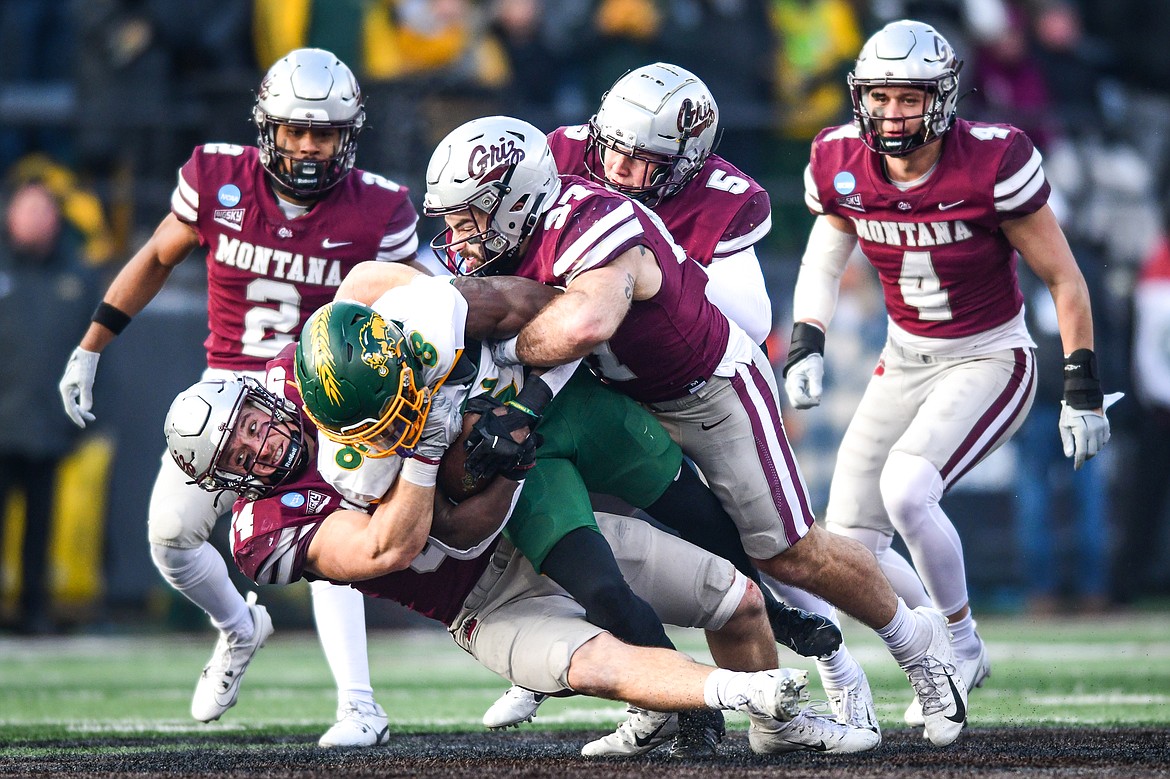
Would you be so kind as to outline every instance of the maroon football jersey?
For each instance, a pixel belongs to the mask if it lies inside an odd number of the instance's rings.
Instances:
[[[885,178],[880,156],[865,148],[854,125],[825,129],[813,142],[810,164],[806,174],[806,203],[813,213],[832,214],[849,220],[856,228],[861,249],[877,271],[882,284],[887,310],[894,323],[913,335],[937,338],[959,338],[983,332],[1007,322],[1020,312],[1023,302],[1016,270],[1017,255],[1000,227],[1004,221],[1034,213],[1046,203],[1051,190],[1042,171],[1040,154],[1023,132],[1011,126],[974,123],[959,119],[942,140],[942,153],[936,169],[925,183],[903,193]]]
[[[690,257],[704,266],[754,245],[767,234],[771,226],[770,200],[767,192],[748,176],[719,156],[712,154],[697,175],[679,191],[652,209],[662,220],[677,243],[681,245]],[[589,155],[587,167],[589,125],[560,127],[549,134],[548,141],[560,172],[590,179],[590,168],[599,176],[603,176],[603,167],[595,152]]]
[[[682,397],[703,385],[712,376],[728,347],[729,321],[704,295],[708,277],[700,266],[688,258],[651,211],[630,199],[577,176],[561,175],[562,192],[533,233],[515,275],[566,287],[578,274],[608,264],[630,248],[641,244],[654,253],[663,276],[661,289],[651,299],[636,301],[612,338],[589,358],[595,369],[618,389],[641,402],[658,402]]]
[[[352,508],[320,475],[311,463],[305,470],[260,500],[252,501],[238,499],[233,506],[231,539],[234,562],[243,573],[258,584],[288,584],[303,578],[318,578],[304,571],[304,562],[311,542],[326,517],[339,508]],[[479,557],[467,561],[450,558],[430,548],[424,550],[409,569],[353,584],[354,588],[370,596],[393,600],[422,615],[449,624],[461,610],[463,602],[489,563],[498,541],[494,541]],[[268,364],[266,382],[269,389],[286,397],[300,408],[300,396],[292,380],[295,346],[290,344]],[[306,437],[316,437],[317,432],[311,421],[302,413],[301,418]]]
[[[209,367],[237,370],[261,370],[285,345],[293,341],[312,312],[331,300],[343,277],[359,262],[367,260],[403,261],[413,259],[417,250],[417,213],[404,188],[376,174],[354,169],[308,212],[295,219],[286,218],[276,200],[255,148],[224,144],[198,146],[180,171],[170,207],[177,218],[196,229],[207,254],[209,336],[205,342]]]

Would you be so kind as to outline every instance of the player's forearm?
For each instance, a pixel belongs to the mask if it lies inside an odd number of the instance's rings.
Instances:
[[[423,549],[431,530],[434,502],[434,485],[426,486],[416,484],[399,477],[384,501],[377,506],[368,525],[365,552],[370,567],[381,575],[405,569]]]
[[[123,313],[128,317],[133,317],[142,311],[164,286],[172,269],[159,263],[155,255],[144,248],[120,271],[103,297],[103,302]],[[117,335],[106,326],[92,322],[80,343],[81,348],[100,353]]]
[[[519,482],[496,476],[483,491],[470,497],[456,505],[446,501],[437,501],[431,536],[454,549],[471,549],[495,534],[508,519],[520,486]]]
[[[1070,354],[1078,349],[1094,349],[1094,334],[1089,293],[1083,277],[1078,274],[1073,278],[1069,278],[1051,286],[1050,289],[1056,310],[1064,354]]]
[[[571,289],[545,307],[540,314],[520,331],[516,344],[516,356],[525,365],[547,367],[563,364],[584,357],[613,335],[629,307],[627,303],[619,316],[612,315],[610,306],[595,303],[595,298]]]
[[[457,277],[453,283],[468,303],[467,335],[472,338],[485,339],[507,338],[516,334],[552,300],[560,294],[560,289],[531,280],[515,277]]]

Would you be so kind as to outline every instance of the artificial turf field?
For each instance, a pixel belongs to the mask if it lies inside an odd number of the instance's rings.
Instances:
[[[336,692],[313,633],[277,631],[249,669],[238,704],[216,724],[196,724],[186,713],[195,679],[214,643],[213,633],[0,640],[0,776],[254,776],[277,777],[388,776],[701,776],[868,777],[985,776],[1170,777],[1170,612],[1157,610],[1113,617],[1051,620],[998,617],[979,622],[993,662],[992,677],[971,695],[969,728],[955,745],[936,749],[900,721],[910,693],[904,676],[870,633],[854,623],[845,624],[847,641],[868,672],[883,729],[883,744],[871,753],[849,756],[807,754],[757,757],[746,747],[746,717],[728,714],[729,733],[715,762],[668,762],[665,749],[631,761],[588,761],[579,757],[580,744],[607,731],[625,716],[621,704],[580,698],[551,700],[542,707],[535,722],[500,734],[484,731],[478,718],[507,684],[478,666],[440,630],[371,631],[369,650],[376,696],[389,714],[393,736],[388,748],[322,751],[314,742],[333,721]],[[705,659],[699,632],[675,631],[672,637],[696,658]],[[782,665],[813,668],[810,662],[782,650]],[[822,694],[814,680],[812,698]]]

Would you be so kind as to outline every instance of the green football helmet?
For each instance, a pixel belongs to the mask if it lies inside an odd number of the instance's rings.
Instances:
[[[375,458],[408,453],[418,443],[433,395],[425,383],[421,365],[399,323],[388,321],[370,307],[351,301],[337,301],[319,308],[307,321],[295,352],[295,373],[306,413],[326,437],[338,443],[362,448],[365,455]]]

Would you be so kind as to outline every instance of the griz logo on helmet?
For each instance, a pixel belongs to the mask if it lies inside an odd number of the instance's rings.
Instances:
[[[677,127],[681,136],[687,138],[699,136],[702,132],[716,120],[716,113],[709,102],[696,103],[688,98],[682,102],[677,119]]]
[[[526,157],[522,148],[518,148],[515,141],[507,140],[498,145],[494,144],[486,147],[481,145],[473,148],[469,154],[468,163],[468,176],[483,183],[500,179],[510,167],[520,162]]]

